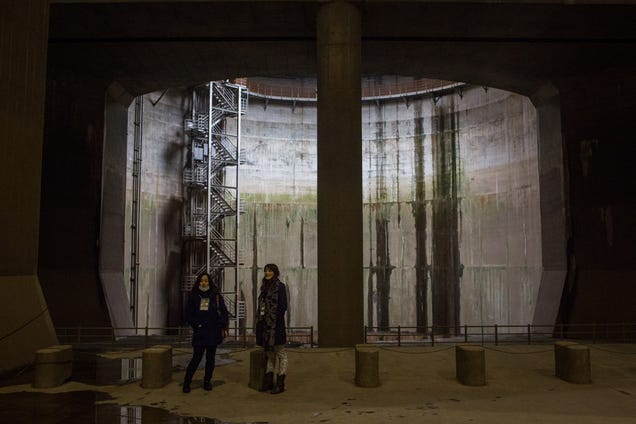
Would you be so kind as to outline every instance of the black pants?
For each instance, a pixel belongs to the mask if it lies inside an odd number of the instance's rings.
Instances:
[[[184,385],[190,385],[194,374],[196,371],[203,357],[204,351],[206,355],[204,382],[210,382],[211,380],[215,365],[215,355],[217,347],[216,345],[212,346],[193,346],[193,356],[186,370],[184,381]]]

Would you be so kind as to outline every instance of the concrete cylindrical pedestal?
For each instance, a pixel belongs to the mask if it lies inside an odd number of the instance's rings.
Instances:
[[[482,347],[469,345],[458,345],[456,348],[456,377],[462,384],[470,386],[482,386],[486,384],[485,369],[485,352]]]
[[[566,353],[566,347],[572,345],[576,344],[575,342],[567,341],[558,341],[554,343],[555,374],[558,378],[563,378],[564,374],[564,365],[566,361],[565,359]]]
[[[557,342],[555,345],[555,375],[560,378],[568,382],[578,384],[586,384],[591,383],[591,364],[589,347],[570,342]]]
[[[355,382],[358,387],[377,387],[380,385],[379,372],[379,349],[368,346],[360,345],[355,348]]]
[[[59,386],[71,377],[72,373],[73,354],[71,345],[55,345],[44,349],[37,350],[35,356],[35,373],[33,387],[38,388],[47,388]]]
[[[143,350],[142,357],[142,386],[145,388],[161,388],[168,384],[172,378],[172,346],[162,345],[160,346],[155,346]]]
[[[248,386],[255,390],[260,390],[263,385],[264,378],[266,370],[267,358],[265,353],[263,349],[255,349],[250,352],[250,376]]]

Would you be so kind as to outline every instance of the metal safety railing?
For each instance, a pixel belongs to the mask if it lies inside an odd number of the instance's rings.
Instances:
[[[484,345],[515,345],[524,344],[531,345],[550,344],[562,339],[572,339],[594,344],[599,343],[636,343],[636,323],[611,323],[605,324],[509,325],[464,325],[457,327],[431,326],[427,327],[403,326],[393,326],[384,328],[364,326],[364,343],[371,344],[400,346],[430,346],[469,343]],[[158,344],[169,344],[173,346],[190,346],[192,333],[190,326],[170,327],[117,327],[70,326],[54,328],[61,344],[86,345],[104,345],[137,348]],[[287,340],[289,345],[318,347],[317,333],[312,325],[307,327],[287,327]],[[253,327],[240,327],[231,330],[223,344],[238,347],[255,346],[255,336]],[[450,334],[451,330],[459,334]]]
[[[415,80],[392,83],[377,83],[369,81],[362,84],[361,89],[361,95],[362,99],[371,99],[398,96],[416,93],[420,93],[431,92],[464,85],[464,83],[460,83],[453,81],[424,79],[419,79]],[[298,85],[289,84],[283,85],[278,85],[271,83],[254,81],[246,78],[236,80],[241,84],[247,87],[251,95],[278,99],[297,100],[315,100],[318,95],[316,86]]]
[[[60,344],[65,344],[92,346],[101,346],[106,345],[110,347],[127,348],[140,348],[158,344],[169,344],[175,347],[187,347],[191,345],[192,330],[189,326],[169,327],[109,327],[87,326],[54,327]],[[307,327],[287,327],[287,341],[288,345],[316,347],[315,335],[313,326]],[[230,328],[230,333],[224,341],[225,345],[237,347],[247,347],[255,345],[255,336],[253,327],[239,327],[237,331]]]
[[[487,344],[541,344],[552,343],[557,340],[566,339],[584,340],[593,343],[607,342],[618,343],[636,343],[636,323],[615,323],[593,324],[519,325],[482,325],[438,326],[417,327],[417,326],[364,327],[364,342],[371,344],[387,344],[400,346],[417,345],[426,345],[466,343]]]

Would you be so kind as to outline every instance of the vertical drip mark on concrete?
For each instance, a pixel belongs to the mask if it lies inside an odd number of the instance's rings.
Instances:
[[[374,287],[373,258],[373,245],[372,238],[373,234],[372,230],[373,202],[372,189],[371,191],[372,181],[372,166],[373,162],[372,160],[373,156],[371,152],[371,146],[372,140],[368,140],[369,145],[367,149],[368,153],[368,170],[367,180],[369,205],[368,212],[368,226],[369,242],[368,246],[369,250],[369,261],[368,268],[369,270],[367,280],[367,325],[371,327],[375,326],[374,318]],[[371,107],[368,108],[370,119],[370,113]]]
[[[400,172],[400,148],[399,125],[399,120],[397,117],[395,126],[396,130],[395,136],[396,144],[396,173],[395,171],[396,178],[396,196],[395,200],[397,204],[397,224],[399,229],[401,222],[401,213],[400,190],[400,178],[399,180]],[[396,104],[396,117],[399,116],[399,109]]]
[[[300,253],[301,269],[305,269],[304,256],[304,217],[301,217],[300,238]]]
[[[377,312],[378,326],[380,330],[389,330],[389,309],[390,287],[390,280],[393,267],[390,262],[388,238],[388,219],[376,219],[376,264],[377,296]]]
[[[457,189],[458,177],[457,136],[458,124],[452,96],[448,113],[441,107],[435,107],[432,123],[433,187],[433,228],[432,295],[433,323],[436,328],[435,331],[441,334],[459,334],[459,266],[458,227],[458,208]]]
[[[381,106],[376,106],[376,130],[375,141],[377,145],[376,168],[377,181],[376,186],[376,207],[375,222],[376,244],[376,263],[372,271],[375,275],[377,292],[377,300],[376,304],[377,312],[377,325],[380,330],[388,330],[389,324],[389,312],[390,280],[392,268],[390,261],[389,242],[388,238],[389,210],[386,176],[386,158],[384,129],[385,123]]]
[[[423,128],[422,113],[422,103],[418,101],[415,110],[414,135],[413,139],[415,155],[415,199],[413,203],[412,211],[415,223],[416,241],[416,259],[415,263],[416,279],[415,295],[416,307],[416,324],[418,328],[418,332],[426,333],[428,324],[427,296],[428,286],[428,268],[426,244],[427,230],[427,226],[425,192],[425,172],[424,143],[425,137]]]
[[[257,229],[257,219],[256,214],[257,208],[254,208],[253,213],[253,227],[252,250],[252,259],[251,274],[252,288],[253,310],[253,321],[252,325],[255,329],[256,324],[258,301],[257,303],[258,295],[258,255],[257,242],[258,238]]]

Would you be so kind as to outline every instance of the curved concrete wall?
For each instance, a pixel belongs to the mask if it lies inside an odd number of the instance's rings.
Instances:
[[[366,324],[372,326],[403,325],[454,326],[458,324],[524,324],[532,322],[541,275],[541,246],[536,121],[536,111],[527,98],[495,89],[465,88],[461,96],[457,93],[436,99],[387,100],[363,105],[365,286]],[[262,273],[255,273],[267,262],[278,263],[291,290],[294,307],[290,314],[290,325],[316,325],[316,104],[276,104],[253,98],[243,124],[243,146],[246,150],[246,162],[241,171],[241,190],[247,201],[241,240],[245,255],[241,283],[249,304]]]
[[[525,324],[533,322],[542,269],[536,112],[528,98],[500,90],[466,86],[462,90],[436,98],[387,99],[363,104],[365,321],[368,326],[438,326],[440,333],[455,332],[457,325],[502,324]],[[317,326],[317,200],[316,103],[268,102],[253,96],[243,122],[242,148],[246,149],[239,179],[246,213],[241,218],[240,242],[243,253],[239,279],[240,290],[248,305],[248,326],[252,325],[254,301],[265,263],[278,263],[292,299],[288,318],[290,326]],[[140,324],[145,323],[146,302],[150,299],[150,324],[160,326],[167,322],[177,298],[167,286],[178,285],[178,218],[182,157],[181,119],[187,109],[186,92],[171,91],[153,108],[147,100],[158,98],[161,92],[146,96],[142,198]],[[133,107],[129,112],[129,160],[131,156]]]

